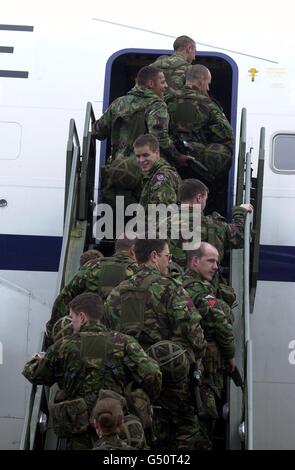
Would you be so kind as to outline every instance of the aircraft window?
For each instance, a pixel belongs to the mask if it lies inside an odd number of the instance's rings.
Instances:
[[[16,122],[0,122],[0,140],[1,144],[0,149],[0,160],[13,160],[18,158],[20,153],[21,145],[21,140],[22,130],[20,125]]]
[[[279,173],[295,173],[295,135],[290,133],[280,133],[282,134],[277,134],[273,137],[272,154],[272,159],[271,166],[274,172]]]

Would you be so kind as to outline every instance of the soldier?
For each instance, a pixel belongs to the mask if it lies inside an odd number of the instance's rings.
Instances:
[[[176,342],[185,349],[190,364],[198,362],[202,356],[205,345],[202,332],[199,324],[200,318],[198,313],[192,306],[192,302],[178,280],[167,276],[170,255],[167,240],[137,239],[135,246],[136,259],[140,265],[140,270],[131,278],[123,282],[110,293],[105,305],[105,324],[111,328],[117,328],[136,337],[145,350],[159,341],[168,339]],[[193,449],[197,442],[201,439],[198,421],[194,414],[187,377],[181,384],[182,388],[179,395],[181,399],[175,401],[175,393],[166,404],[170,418],[171,427],[175,433],[175,446],[180,449]],[[166,390],[168,400],[170,390]]]
[[[91,293],[83,293],[70,302],[70,314],[75,335],[57,342],[48,348],[44,357],[36,355],[24,366],[23,375],[32,383],[50,386],[57,382],[60,388],[64,392],[65,400],[53,406],[52,411],[54,427],[60,436],[72,438],[73,446],[79,448],[92,448],[89,430],[89,417],[101,388],[111,389],[120,394],[124,394],[125,387],[132,381],[136,383],[138,387],[142,387],[152,401],[159,395],[161,387],[161,373],[159,368],[153,360],[149,358],[134,338],[125,335],[114,331],[108,332],[101,322],[103,311],[103,304],[99,295]]]
[[[173,167],[166,161],[160,157],[160,152],[158,140],[153,135],[147,134],[138,137],[134,143],[134,152],[143,174],[143,188],[139,202],[144,208],[147,214],[148,204],[161,204],[169,205],[177,202],[178,187],[181,180],[174,167]]]
[[[215,295],[215,290],[211,282],[218,268],[218,263],[219,255],[217,249],[208,243],[202,242],[199,248],[196,250],[188,252],[188,269],[181,278],[182,283],[185,288],[193,300],[194,304],[203,317],[201,323],[207,343],[206,353],[203,362],[204,371],[202,381],[201,394],[204,404],[203,417],[206,423],[206,427],[209,432],[209,437],[212,438],[213,434],[214,422],[218,417],[216,402],[220,399],[221,393],[223,389],[223,377],[225,365],[232,374],[236,366],[234,357],[235,353],[234,335],[231,322],[227,319],[227,313],[223,311],[222,307]]]
[[[95,121],[92,131],[94,136],[99,140],[103,140],[107,138],[111,138],[111,154],[113,159],[120,155],[129,156],[133,154],[132,144],[138,136],[145,133],[149,133],[158,138],[159,143],[162,155],[168,160],[179,165],[185,165],[190,158],[178,152],[168,134],[169,118],[167,106],[163,99],[163,95],[164,91],[167,86],[163,72],[156,68],[151,66],[147,66],[140,69],[137,75],[136,82],[136,86],[129,91],[126,96],[117,98],[104,113],[99,120]]]
[[[50,338],[53,325],[62,317],[68,315],[69,311],[68,304],[74,297],[84,292],[95,292],[100,294],[105,299],[113,287],[117,285],[123,280],[133,275],[138,267],[135,260],[134,249],[135,240],[130,240],[126,234],[124,237],[117,240],[115,246],[115,254],[110,257],[104,258],[100,258],[90,264],[86,263],[83,268],[79,270],[67,286],[65,286],[54,302],[51,319],[47,324],[46,329],[48,337]]]
[[[98,401],[108,398],[114,399],[118,401],[123,410],[124,417],[123,421],[122,426],[119,432],[119,437],[124,441],[130,446],[137,449],[142,450],[146,450],[150,448],[147,445],[143,428],[142,423],[138,416],[134,414],[130,414],[127,404],[126,398],[119,394],[111,390],[107,390],[101,389],[98,396]],[[95,406],[90,419],[92,426],[94,426],[94,421],[96,407]]]
[[[123,426],[123,412],[121,404],[118,400],[110,398],[106,398],[98,401],[94,409],[93,415],[94,417],[94,425],[96,432],[99,437],[99,440],[94,450],[135,450],[135,448],[130,446],[123,440],[119,437],[119,433]]]
[[[226,117],[219,106],[209,97],[207,93],[211,79],[210,71],[204,66],[199,64],[191,66],[187,72],[185,86],[167,101],[170,118],[170,127],[169,131],[174,140],[176,147],[182,148],[184,142],[188,149],[190,155],[194,156],[196,160],[205,166],[214,177],[220,177],[228,172],[231,162],[231,158],[234,142],[234,137],[232,128]]]
[[[196,52],[196,44],[194,40],[187,36],[184,35],[177,37],[173,44],[174,54],[170,56],[161,56],[151,65],[158,68],[164,73],[166,81],[169,87],[169,91],[172,92],[176,90],[179,90],[184,86],[186,73],[195,58]]]
[[[214,212],[210,215],[202,215],[206,205],[209,191],[206,185],[196,179],[188,179],[181,182],[178,196],[180,204],[187,205],[192,209],[195,205],[199,205],[202,211],[201,222],[201,240],[206,241],[216,247],[219,253],[219,259],[222,261],[225,249],[233,249],[242,248],[244,239],[244,224],[246,214],[252,212],[253,208],[251,204],[241,204],[240,206],[234,207],[232,223],[226,223],[225,219],[219,213]],[[178,239],[170,240],[171,251],[176,262],[184,267],[186,264],[186,252],[182,249],[183,239]],[[182,218],[181,222],[183,231],[186,224],[192,228],[192,211],[189,211],[187,218]],[[166,222],[168,225],[179,224],[178,217],[172,218]]]

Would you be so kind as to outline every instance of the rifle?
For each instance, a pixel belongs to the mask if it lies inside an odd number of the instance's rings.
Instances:
[[[231,373],[228,369],[227,372],[228,376],[232,379],[234,383],[237,387],[241,387],[242,391],[244,390],[244,383],[241,375],[239,370],[237,366],[236,366],[234,370]]]
[[[192,394],[195,408],[197,415],[201,414],[202,410],[202,402],[200,394],[200,381],[202,373],[200,369],[197,367],[196,363],[192,363],[190,367],[190,371],[189,375],[190,379],[190,387]]]
[[[208,168],[204,164],[200,162],[194,157],[194,159],[190,160],[188,163],[188,165],[191,169],[194,175],[194,177],[196,177],[208,183],[213,183],[215,179],[213,175],[210,172]],[[178,141],[176,144],[177,149],[183,154],[186,155],[190,155],[194,156],[191,148],[188,142],[186,141]]]

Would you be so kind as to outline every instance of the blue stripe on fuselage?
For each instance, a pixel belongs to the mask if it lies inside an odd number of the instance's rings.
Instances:
[[[295,282],[295,247],[293,246],[262,245],[260,245],[260,250],[259,271],[258,280],[266,281],[289,282]]]
[[[46,236],[16,235],[0,235],[0,270],[13,270],[36,271],[57,272],[58,268],[62,242],[62,237]]]
[[[34,271],[57,272],[58,268],[62,242],[62,237],[46,236],[14,235],[0,235],[0,270],[15,270]],[[295,246],[260,245],[260,259],[258,280],[267,281],[290,282],[295,282]]]

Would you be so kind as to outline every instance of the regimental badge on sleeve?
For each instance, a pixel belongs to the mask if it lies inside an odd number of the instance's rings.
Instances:
[[[160,173],[156,175],[156,180],[159,181],[164,181],[165,179],[165,175],[161,173]]]

